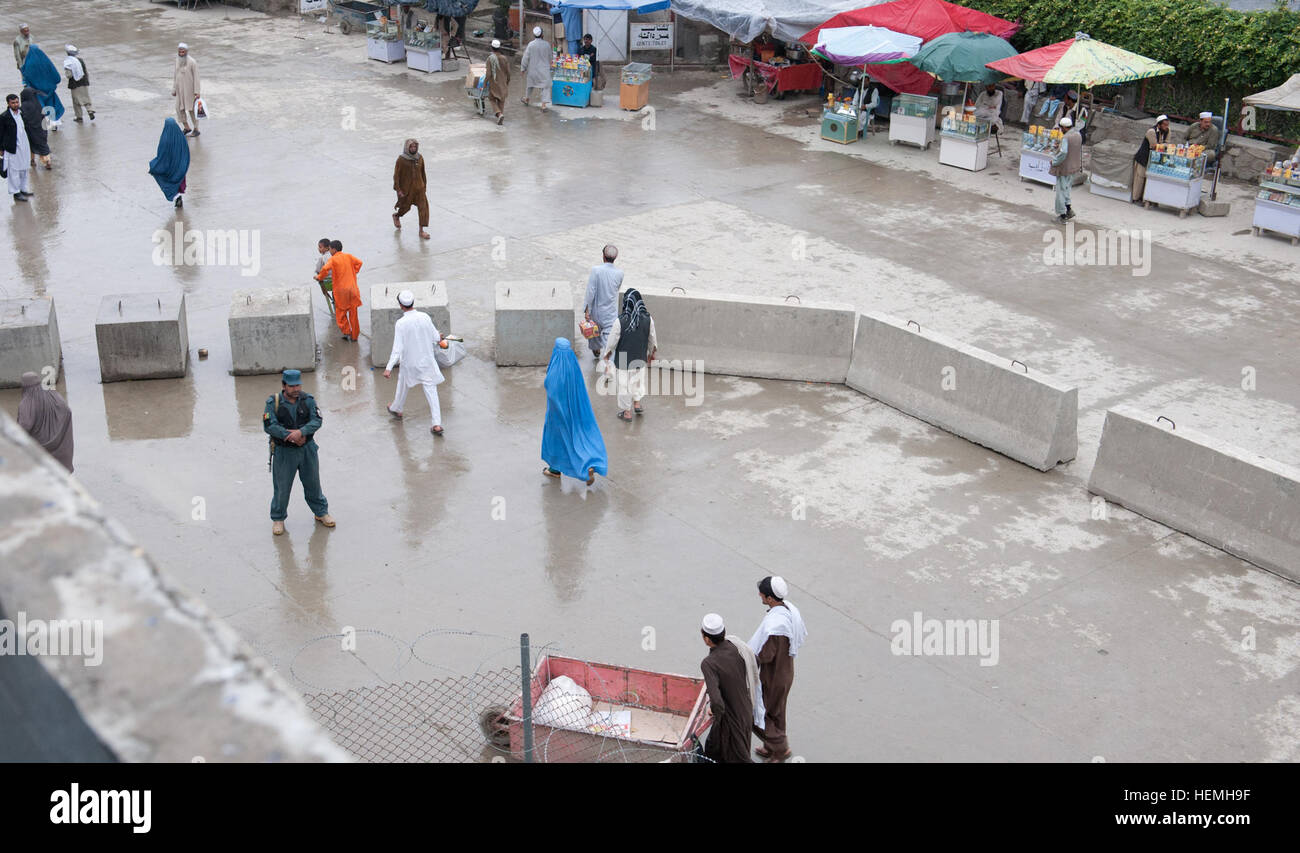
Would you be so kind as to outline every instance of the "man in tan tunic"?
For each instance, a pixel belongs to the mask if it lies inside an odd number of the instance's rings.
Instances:
[[[25,24],[20,25],[19,35],[13,40],[13,47],[15,58],[17,68],[21,71],[25,61],[27,53],[32,43],[29,26]]]
[[[510,80],[510,72],[508,63],[501,50],[501,42],[495,38],[491,43],[492,51],[487,58],[487,69],[486,74],[488,89],[488,96],[494,110],[498,125],[503,124],[504,117],[503,113],[505,103],[508,97],[508,88]]]
[[[413,206],[417,208],[420,228],[420,238],[430,239],[427,229],[429,222],[429,208],[426,195],[426,175],[423,157],[418,152],[418,142],[414,139],[407,139],[404,144],[402,153],[396,161],[393,182],[397,197],[393,219],[395,227],[400,230],[401,226],[400,218],[406,214]]]
[[[199,76],[195,60],[188,55],[188,45],[182,42],[178,46],[175,63],[172,95],[176,97],[176,112],[177,118],[187,136],[200,136],[197,119],[194,112],[194,101],[200,96],[199,87]]]

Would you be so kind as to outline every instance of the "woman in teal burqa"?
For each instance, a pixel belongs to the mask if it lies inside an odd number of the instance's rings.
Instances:
[[[604,442],[595,420],[583,374],[569,340],[557,337],[544,382],[547,396],[547,409],[540,456],[548,465],[542,473],[558,480],[562,474],[593,484],[596,473],[607,477],[607,455]]]
[[[169,117],[165,120],[163,130],[159,140],[156,157],[149,163],[149,172],[154,178],[167,200],[173,200],[176,208],[183,207],[182,195],[186,190],[186,177],[190,160],[190,153],[187,141],[180,127],[174,118]]]

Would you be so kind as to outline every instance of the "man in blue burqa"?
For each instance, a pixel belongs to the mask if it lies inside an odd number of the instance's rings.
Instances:
[[[175,207],[179,208],[183,206],[181,195],[186,190],[186,175],[190,161],[190,152],[188,143],[181,128],[174,118],[168,117],[165,121],[163,130],[159,140],[156,157],[150,162],[149,171],[168,200],[175,200]]]
[[[56,91],[62,79],[60,71],[38,45],[33,44],[28,50],[22,68],[23,84],[36,90],[37,98],[43,109],[52,122],[58,122],[66,111]]]
[[[547,466],[542,473],[558,480],[563,474],[593,484],[596,473],[607,477],[607,455],[605,445],[594,416],[583,374],[569,340],[557,337],[544,381],[547,397],[547,410],[540,454]]]

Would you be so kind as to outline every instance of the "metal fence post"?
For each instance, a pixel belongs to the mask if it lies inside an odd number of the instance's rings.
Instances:
[[[524,743],[524,762],[533,763],[533,730],[532,713],[530,645],[528,633],[522,633],[520,637],[522,695],[522,719]]]

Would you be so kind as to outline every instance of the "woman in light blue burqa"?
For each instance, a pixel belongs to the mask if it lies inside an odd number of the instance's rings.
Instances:
[[[562,474],[593,484],[596,473],[607,477],[607,454],[603,439],[596,423],[584,377],[570,340],[557,337],[544,382],[547,396],[547,409],[540,455],[547,466],[542,473],[558,480]]]

